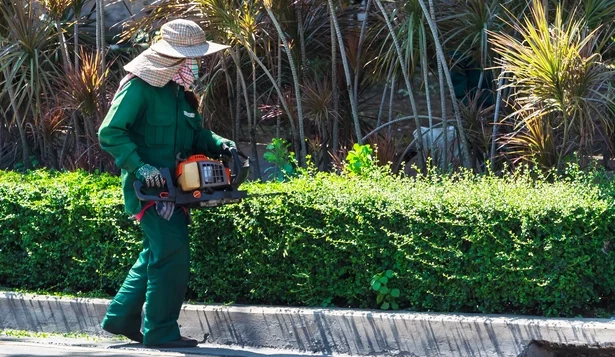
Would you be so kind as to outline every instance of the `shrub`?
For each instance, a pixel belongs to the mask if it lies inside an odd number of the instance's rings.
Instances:
[[[42,289],[72,292],[112,291],[118,287],[139,251],[142,239],[137,226],[122,213],[123,202],[119,188],[119,178],[106,175],[92,176],[82,172],[62,173],[41,171],[20,174],[0,171],[0,285],[32,289]]]
[[[604,241],[612,239],[615,214],[612,203],[613,184],[600,175],[578,177],[551,183],[522,176],[506,177],[458,175],[451,177],[433,176],[421,179],[400,179],[377,174],[367,177],[351,177],[321,173],[293,178],[284,183],[249,183],[244,186],[252,196],[239,204],[193,212],[190,296],[201,301],[304,306],[381,307],[371,283],[375,275],[392,269],[396,274],[393,286],[402,293],[394,298],[400,308],[428,311],[541,314],[551,316],[586,314],[609,305],[615,282],[615,258],[600,252]],[[83,173],[49,173],[37,171],[26,175],[0,172],[0,284],[21,288],[78,291],[100,290],[114,293],[139,252],[141,235],[137,226],[122,214],[118,179],[110,176],[89,176]]]

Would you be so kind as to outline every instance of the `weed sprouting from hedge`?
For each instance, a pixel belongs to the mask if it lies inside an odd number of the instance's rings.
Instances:
[[[613,207],[614,185],[604,173],[576,174],[567,179],[551,182],[524,174],[506,177],[465,175],[441,176],[435,174],[416,179],[390,177],[375,171],[366,177],[314,173],[293,178],[287,182],[249,183],[244,186],[252,196],[239,204],[193,212],[191,235],[192,256],[190,297],[201,301],[304,306],[324,306],[380,308],[371,283],[374,276],[389,269],[395,272],[396,303],[402,310],[540,314],[550,316],[588,315],[610,307],[615,285],[615,255],[600,252],[605,240],[613,240],[615,211]],[[123,213],[119,179],[111,176],[35,171],[26,174],[0,172],[0,286],[73,292],[98,291],[114,294],[141,248],[142,235],[138,226]]]

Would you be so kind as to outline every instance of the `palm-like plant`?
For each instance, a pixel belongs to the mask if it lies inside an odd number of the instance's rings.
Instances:
[[[570,10],[569,15],[577,17],[579,21],[583,21],[586,27],[589,31],[598,30],[596,44],[596,49],[602,52],[612,51],[613,43],[612,39],[615,31],[615,0],[588,0],[576,1],[562,0],[561,6],[562,11]],[[564,14],[566,17],[568,14]]]
[[[5,25],[5,31],[0,38],[0,71],[3,75],[3,79],[0,96],[8,97],[15,122],[19,130],[22,150],[23,161],[27,168],[29,160],[29,145],[25,129],[28,122],[36,123],[40,116],[43,104],[54,96],[54,84],[58,82],[60,77],[60,71],[56,63],[57,44],[53,26],[50,22],[41,20],[43,14],[40,8],[31,0],[26,4],[15,2],[3,2],[0,6],[0,15]]]
[[[590,149],[591,139],[598,122],[606,126],[611,126],[613,98],[609,85],[615,78],[615,71],[602,63],[600,53],[594,53],[597,31],[585,32],[584,22],[572,15],[565,20],[561,8],[557,6],[554,22],[550,26],[541,3],[534,2],[530,16],[526,16],[522,21],[511,20],[510,26],[519,34],[519,39],[505,33],[491,33],[495,50],[501,57],[500,66],[507,79],[512,90],[511,103],[514,99],[514,111],[509,117],[517,121],[519,127],[541,127],[535,121],[546,121],[557,134],[557,161],[555,167],[561,169],[565,157],[575,145],[587,154]]]
[[[513,165],[523,164],[532,165],[536,165],[545,172],[557,166],[558,162],[558,153],[557,144],[559,140],[553,126],[548,117],[543,120],[529,120],[526,125],[511,133],[503,135],[499,140],[506,149],[503,155],[507,156],[511,161]]]
[[[102,62],[99,53],[91,53],[82,49],[80,55],[81,59],[80,66],[76,71],[68,73],[64,79],[60,96],[60,102],[63,103],[64,108],[73,111],[73,128],[77,145],[77,154],[80,158],[84,153],[87,154],[88,163],[87,167],[92,168],[94,165],[93,153],[96,146],[96,132],[104,117],[104,104],[106,96],[104,84],[108,77],[108,68],[101,68]],[[81,149],[81,142],[85,140],[86,150]]]
[[[314,78],[305,82],[303,86],[303,106],[306,120],[316,128],[318,140],[313,142],[312,149],[316,154],[314,158],[318,167],[323,170],[327,167],[326,143],[330,141],[332,129],[331,124],[338,121],[339,113],[334,110],[333,101],[333,84],[326,78]],[[315,147],[317,143],[320,147]]]
[[[494,105],[485,103],[482,94],[485,90],[481,89],[469,94],[464,103],[460,104],[461,113],[468,139],[469,146],[472,156],[476,161],[480,168],[489,158],[492,136],[492,126],[491,117],[493,119]]]

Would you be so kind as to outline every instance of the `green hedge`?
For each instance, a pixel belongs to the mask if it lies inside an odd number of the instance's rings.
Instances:
[[[189,296],[200,301],[305,306],[378,307],[377,294],[370,285],[373,275],[391,270],[397,274],[385,284],[402,292],[395,300],[403,308],[424,311],[440,311],[537,314],[551,316],[572,316],[610,309],[615,285],[615,252],[607,256],[600,251],[604,241],[613,239],[615,211],[612,201],[615,188],[604,175],[580,175],[575,179],[552,183],[520,177],[498,178],[491,176],[430,177],[418,180],[392,178],[381,175],[369,179],[319,173],[282,183],[252,183],[244,186],[253,196],[239,204],[194,212],[192,231],[192,274]],[[114,293],[139,252],[142,237],[138,225],[123,215],[119,179],[111,176],[37,171],[26,174],[0,172],[0,285],[28,289],[44,289],[49,291]]]

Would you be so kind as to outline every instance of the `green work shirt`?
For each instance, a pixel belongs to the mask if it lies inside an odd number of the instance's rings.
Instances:
[[[136,180],[135,171],[144,163],[159,168],[167,167],[174,174],[178,152],[184,157],[197,153],[214,157],[221,153],[221,146],[225,139],[202,127],[202,118],[186,99],[182,87],[172,81],[160,88],[152,86],[139,78],[134,78],[122,87],[114,97],[111,107],[99,129],[98,135],[101,147],[115,158],[115,163],[121,170],[121,175],[126,213],[135,214],[141,210],[141,203],[136,196],[133,185]]]

